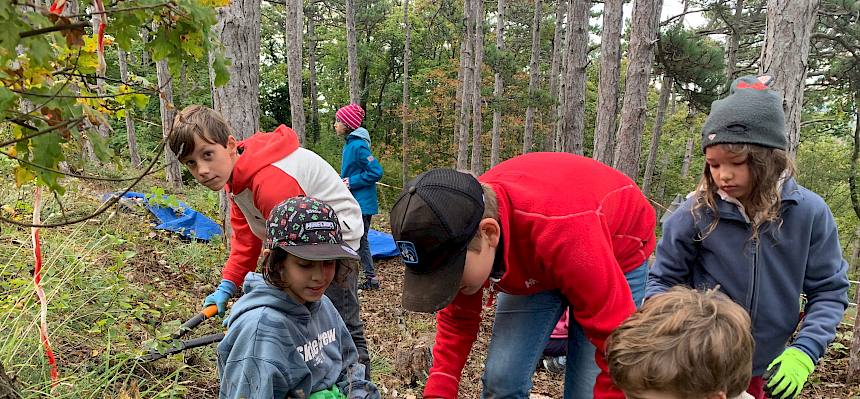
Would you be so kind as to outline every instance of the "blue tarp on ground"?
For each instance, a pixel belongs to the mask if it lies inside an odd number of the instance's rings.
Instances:
[[[368,240],[373,258],[380,258],[395,257],[400,255],[399,251],[393,239],[392,235],[374,230],[370,228],[368,235]]]
[[[154,228],[177,232],[184,237],[209,241],[214,236],[222,234],[220,226],[216,222],[191,208],[184,202],[178,201],[182,211],[176,212],[173,208],[150,204],[148,200],[149,195],[136,192],[129,192],[124,195],[124,198],[145,202],[145,206],[161,223]],[[395,257],[401,255],[391,235],[371,229],[368,236],[372,257],[379,258]],[[107,194],[104,199],[109,198],[112,194]]]
[[[135,192],[128,192],[122,197],[137,200],[142,200],[145,204],[145,206],[161,223],[154,228],[158,229],[167,230],[176,232],[187,238],[206,240],[210,240],[217,235],[222,235],[221,227],[216,222],[191,208],[184,202],[178,200],[181,210],[176,212],[173,208],[150,204],[147,198],[151,196]]]

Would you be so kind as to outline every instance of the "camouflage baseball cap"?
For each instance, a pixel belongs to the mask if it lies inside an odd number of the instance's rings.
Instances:
[[[327,204],[315,198],[300,196],[288,199],[275,207],[271,212],[266,225],[266,238],[264,244],[265,249],[280,248],[293,255],[305,259],[315,261],[338,259],[359,259],[358,254],[343,241],[339,223],[335,211]]]

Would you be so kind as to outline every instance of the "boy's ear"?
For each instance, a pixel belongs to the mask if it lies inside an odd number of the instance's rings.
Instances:
[[[726,393],[722,391],[720,391],[720,392],[708,395],[707,398],[708,399],[727,399]]]
[[[228,135],[227,141],[225,146],[228,153],[234,163],[238,157],[238,153],[237,149],[238,145],[238,140],[232,135]]]
[[[492,218],[485,218],[480,221],[479,226],[479,230],[482,235],[484,240],[487,240],[488,245],[492,248],[497,248],[499,244],[500,236],[500,227],[499,222]]]

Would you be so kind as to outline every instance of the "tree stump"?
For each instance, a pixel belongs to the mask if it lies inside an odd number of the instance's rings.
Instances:
[[[13,380],[6,373],[2,363],[0,363],[0,399],[20,399],[20,396],[15,388]]]
[[[409,340],[400,344],[397,349],[394,362],[394,373],[401,383],[407,386],[414,386],[420,381],[425,381],[429,375],[429,371],[432,364],[432,358],[431,349],[433,341],[433,336],[428,337],[423,337],[413,340]]]

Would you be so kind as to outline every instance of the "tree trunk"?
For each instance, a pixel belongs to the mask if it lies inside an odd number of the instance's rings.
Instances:
[[[125,107],[125,119],[127,131],[128,144],[131,164],[134,169],[140,166],[141,162],[137,147],[137,142],[135,126],[133,118],[133,109],[129,107]],[[128,81],[128,65],[125,51],[119,48],[118,53],[118,58],[121,80],[127,83]]]
[[[466,62],[465,49],[467,40],[463,38],[460,43],[460,49],[459,53],[460,59],[457,80],[457,87],[455,96],[454,123],[452,143],[457,144],[459,149],[459,141],[461,129],[461,115],[464,87]],[[456,162],[454,166],[456,167]]]
[[[566,107],[568,86],[570,86],[569,77],[569,62],[572,34],[570,9],[574,0],[565,1],[565,6],[568,15],[564,35],[564,44],[561,53],[561,65],[560,80],[557,115],[554,136],[554,151],[565,151],[564,118],[564,114]]]
[[[144,46],[141,55],[141,65],[148,67],[150,62],[150,55]],[[143,27],[141,30],[141,42],[145,45],[149,40],[149,31]]]
[[[405,40],[403,60],[403,90],[402,141],[402,181],[404,188],[409,179],[409,143],[408,139],[409,125],[409,72],[410,50],[410,27],[408,13],[409,0],[404,0],[403,5],[403,21],[405,32]]]
[[[669,160],[669,156],[668,152],[663,152],[660,158],[660,176],[661,176],[656,197],[656,201],[661,204],[665,204],[665,194],[666,180],[663,174],[666,172]],[[656,209],[657,220],[659,220],[663,213],[663,209]]]
[[[534,122],[534,117],[536,97],[535,92],[538,89],[540,44],[540,28],[542,4],[540,0],[535,0],[531,35],[532,39],[529,69],[528,105],[526,114],[522,153],[525,154],[531,151]]]
[[[503,88],[503,79],[500,71],[501,67],[497,65],[494,80],[494,97],[493,118],[490,167],[492,167],[499,163],[500,151],[501,123],[501,107]],[[498,54],[502,54],[505,48],[504,41],[504,24],[505,0],[498,0],[497,6],[496,29],[496,45]]]
[[[662,81],[659,101],[653,128],[652,137],[644,175],[642,185],[642,191],[645,196],[649,196],[651,183],[657,158],[657,153],[666,110],[673,80],[668,74],[664,74]]]
[[[310,136],[310,142],[317,143],[320,136],[320,122],[318,101],[317,82],[316,57],[318,40],[315,29],[316,21],[316,7],[315,3],[311,3],[310,8],[310,14],[308,17],[308,23],[307,32],[309,44],[308,64],[309,70],[309,92],[311,113]]]
[[[218,9],[217,23],[213,29],[213,34],[219,37],[224,46],[224,56],[232,61],[228,69],[231,79],[224,85],[217,88],[214,84],[215,74],[210,70],[210,83],[214,110],[220,113],[231,126],[233,135],[240,140],[249,137],[259,130],[259,84],[260,24],[261,17],[260,0],[234,0],[228,5]],[[214,59],[214,54],[210,53],[210,64]]]
[[[681,177],[686,178],[688,175],[693,153],[694,143],[694,138],[696,134],[696,130],[691,122],[690,136],[688,137],[685,149],[685,152],[680,172]],[[691,107],[688,112],[688,120],[692,121],[695,115],[696,111]]]
[[[689,173],[689,168],[691,163],[693,150],[694,146],[694,137],[689,137],[686,144],[684,157],[682,163],[680,174],[684,178],[688,177]]]
[[[458,141],[457,166],[457,170],[465,170],[469,167],[468,148],[469,131],[472,101],[471,103],[471,96],[474,88],[473,73],[473,68],[474,60],[473,55],[474,19],[474,10],[472,4],[473,0],[464,0],[464,9],[466,29],[466,34],[463,40],[466,42],[462,55],[465,58],[463,74],[463,86],[460,113],[460,124]]]
[[[731,84],[734,78],[737,61],[737,52],[739,48],[739,44],[741,32],[738,26],[742,16],[744,0],[736,0],[732,21],[729,27],[730,33],[727,42],[726,67],[727,84]]]
[[[482,145],[482,97],[481,93],[482,83],[481,70],[483,65],[484,41],[483,27],[484,17],[483,0],[477,0],[472,2],[475,8],[474,15],[475,21],[474,42],[475,62],[474,60],[473,78],[474,86],[472,99],[473,103],[472,107],[473,115],[473,135],[471,165],[471,171],[476,175],[483,172]]]
[[[849,384],[855,384],[860,383],[860,284],[857,284],[857,290],[855,294],[856,313],[855,313],[853,329],[853,337],[850,350],[849,365],[847,372]]]
[[[658,33],[658,23],[663,0],[635,0],[632,17],[626,83],[622,108],[620,127],[618,131],[617,144],[614,155],[614,167],[634,180],[637,178],[640,152],[640,142],[645,122],[649,82],[654,56],[654,49]]]
[[[349,78],[349,87],[350,103],[360,104],[360,94],[358,76],[357,43],[355,20],[355,0],[346,0],[346,13],[347,35],[347,47]]]
[[[292,128],[298,136],[301,144],[304,145],[306,140],[304,107],[303,105],[302,82],[303,18],[303,4],[302,0],[287,0],[286,6],[287,10],[286,29],[285,34],[287,45],[287,53],[288,85],[290,101],[291,119]]]
[[[6,373],[2,362],[0,362],[0,399],[20,399],[20,396],[17,391],[15,387],[14,382]]]
[[[593,158],[606,164],[612,164],[613,145],[616,128],[616,122],[618,111],[618,102],[621,54],[620,49],[620,40],[623,21],[623,0],[605,0],[601,41],[601,50],[596,124],[594,136],[593,153]]]
[[[808,63],[811,33],[816,21],[816,17],[819,6],[819,0],[798,1],[786,0],[767,0],[767,25],[759,72],[771,75],[775,77],[772,87],[783,95],[785,112],[785,131],[789,140],[789,151],[793,156],[799,143],[803,94]]]
[[[172,78],[166,60],[161,60],[156,62],[158,85],[161,88],[159,97],[160,101],[160,105],[161,121],[163,137],[165,141],[172,129],[173,120],[176,112],[173,102]],[[182,184],[180,167],[176,156],[169,147],[165,144],[164,152],[165,156],[167,182],[174,188],[179,188]]]
[[[555,27],[553,39],[553,46],[549,82],[550,97],[554,103],[549,109],[550,114],[549,116],[552,122],[550,132],[547,139],[544,144],[544,151],[553,151],[555,140],[555,126],[557,126],[559,121],[558,117],[561,103],[559,94],[561,61],[561,56],[563,45],[563,35],[564,28],[563,21],[566,9],[566,1],[560,0],[556,3],[555,22]]]
[[[564,120],[565,151],[576,154],[583,155],[584,122],[586,87],[586,70],[588,62],[588,31],[589,15],[591,4],[590,0],[573,0],[570,4],[568,17],[571,42],[567,62],[567,72],[569,85],[566,89],[566,94]]]

